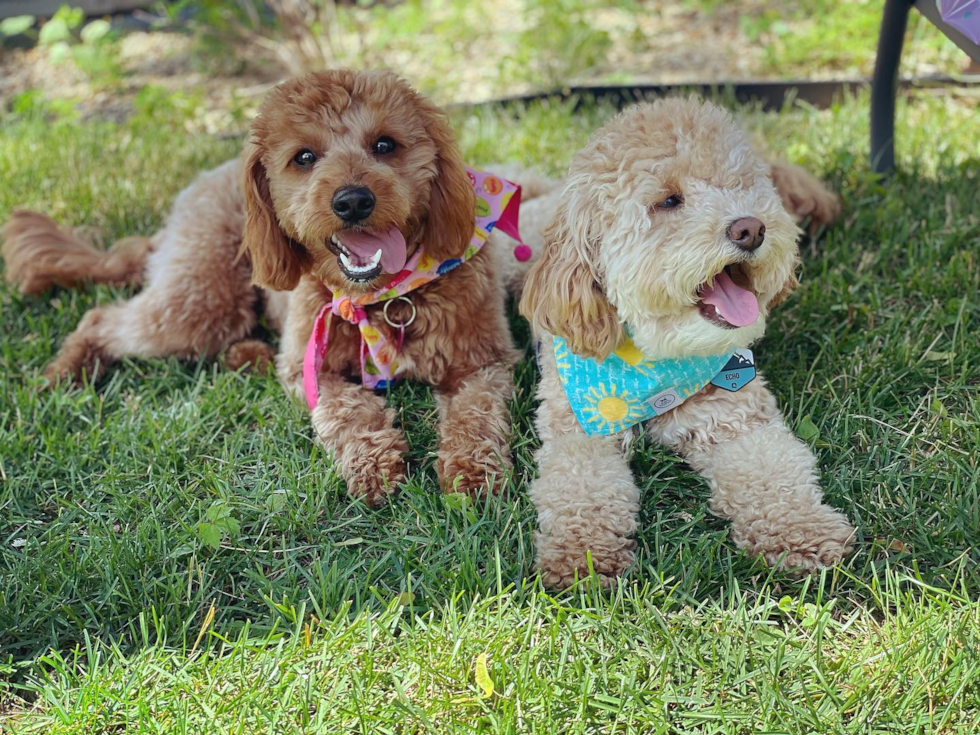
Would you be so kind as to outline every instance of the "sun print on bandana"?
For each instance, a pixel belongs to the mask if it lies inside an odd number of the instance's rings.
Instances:
[[[648,359],[628,336],[615,351],[602,362],[573,354],[561,337],[553,337],[553,349],[557,371],[576,419],[587,434],[615,434],[671,410],[706,387],[710,381],[726,390],[739,390],[755,376],[751,351],[738,349],[735,354],[655,360]]]
[[[642,420],[645,412],[639,399],[631,395],[625,390],[613,385],[608,387],[599,382],[598,386],[592,386],[586,393],[584,397],[585,404],[581,410],[590,424],[595,423],[602,433],[617,433]]]

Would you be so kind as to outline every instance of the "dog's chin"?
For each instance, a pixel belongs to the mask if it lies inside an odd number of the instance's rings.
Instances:
[[[683,315],[654,318],[641,325],[631,325],[634,343],[648,359],[662,359],[720,355],[732,352],[736,349],[748,347],[764,335],[767,319],[762,313],[753,324],[742,327],[720,326],[704,318],[697,307],[690,307]]]
[[[372,293],[382,289],[392,276],[382,271],[370,278],[362,278],[359,274],[353,278],[344,272],[342,265],[332,258],[330,263],[323,265],[318,275],[323,284],[332,291],[341,291],[348,294],[357,294]]]

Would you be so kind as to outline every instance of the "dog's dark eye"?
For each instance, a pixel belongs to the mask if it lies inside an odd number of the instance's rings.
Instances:
[[[315,154],[310,149],[304,149],[296,154],[293,158],[293,162],[299,166],[305,168],[312,166],[316,162],[317,158]]]
[[[675,209],[681,206],[684,201],[682,195],[671,195],[656,205],[656,208],[661,209]]]
[[[373,144],[373,149],[376,154],[382,156],[393,153],[397,147],[395,141],[390,137],[386,136],[382,136]]]

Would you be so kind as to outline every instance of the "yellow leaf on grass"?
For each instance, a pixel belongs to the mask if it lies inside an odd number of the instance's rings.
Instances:
[[[494,683],[488,672],[487,661],[487,655],[485,652],[477,655],[475,666],[475,674],[476,682],[483,692],[483,699],[488,698],[494,693]]]
[[[215,607],[212,601],[201,628],[189,654],[190,659],[196,655],[197,648],[202,639],[214,620],[215,614]]]

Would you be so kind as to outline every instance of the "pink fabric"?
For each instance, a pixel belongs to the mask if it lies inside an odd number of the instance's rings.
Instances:
[[[331,319],[335,315],[359,327],[361,337],[361,372],[363,385],[373,389],[382,388],[397,379],[400,369],[398,361],[404,330],[400,330],[397,344],[392,344],[381,331],[370,324],[364,307],[400,297],[434,280],[469,260],[483,247],[493,229],[497,227],[523,245],[519,233],[520,186],[489,173],[467,167],[467,172],[477,195],[474,234],[462,258],[437,262],[418,249],[402,270],[383,291],[352,296],[338,290],[333,293],[331,302],[323,306],[316,317],[305,355],[303,368],[304,390],[310,410],[314,408],[318,400],[318,377],[328,348]]]

